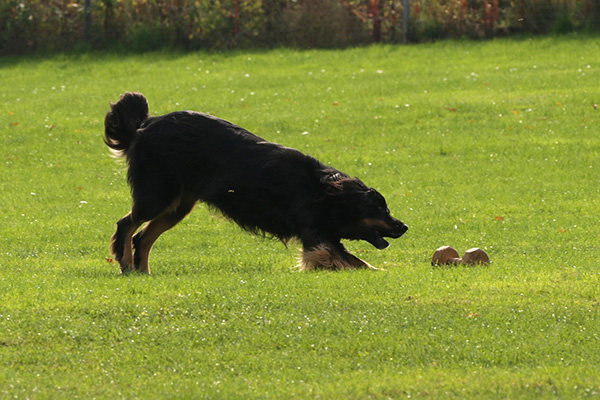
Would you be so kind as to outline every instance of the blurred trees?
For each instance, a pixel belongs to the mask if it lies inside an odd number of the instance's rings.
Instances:
[[[95,48],[122,48],[135,51],[144,51],[159,48],[180,48],[184,49],[287,46],[300,47],[340,47],[378,42],[398,43],[404,34],[403,17],[403,0],[79,0],[0,0],[0,53],[11,54],[39,50],[48,51]],[[561,33],[575,30],[600,31],[600,1],[594,0],[410,0],[410,22],[406,33],[412,42],[452,37],[483,38],[520,32],[537,33]]]

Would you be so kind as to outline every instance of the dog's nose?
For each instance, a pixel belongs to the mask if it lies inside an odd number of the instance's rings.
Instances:
[[[401,222],[400,222],[398,227],[398,231],[399,231],[401,235],[405,233],[408,229],[408,226],[405,224]]]
[[[400,221],[398,221],[396,226],[394,230],[394,237],[398,238],[402,236],[408,230],[408,226],[403,223]]]

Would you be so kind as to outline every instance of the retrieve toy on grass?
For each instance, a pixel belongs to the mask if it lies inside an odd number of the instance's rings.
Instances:
[[[146,98],[140,93],[126,92],[111,108],[105,119],[105,142],[115,154],[126,157],[128,164],[128,179],[133,200],[132,211],[119,220],[112,240],[111,249],[123,272],[138,271],[150,273],[148,262],[150,250],[160,235],[174,226],[187,215],[199,200],[217,209],[247,231],[272,235],[285,243],[294,237],[302,242],[302,252],[299,262],[301,270],[374,268],[366,262],[349,253],[341,242],[342,239],[365,240],[378,249],[385,249],[389,244],[384,238],[399,238],[408,230],[407,226],[391,216],[384,197],[373,188],[297,150],[269,142],[230,122],[205,114],[188,111],[179,111],[156,117],[150,116]],[[144,228],[135,233],[145,223]]]

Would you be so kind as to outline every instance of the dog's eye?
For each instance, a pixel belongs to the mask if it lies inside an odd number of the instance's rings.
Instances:
[[[384,203],[376,201],[374,201],[371,206],[379,212],[385,213],[387,209],[387,205]]]
[[[372,189],[368,192],[371,199],[371,203],[374,208],[376,208],[379,212],[389,214],[390,212],[387,206],[385,199],[379,193]]]
[[[388,207],[387,206],[386,202],[384,200],[380,202],[379,201],[378,207],[379,211],[383,213],[389,214],[390,212]]]
[[[374,203],[374,206],[378,208],[380,210],[384,211],[387,209],[387,205],[385,201],[381,199],[376,198],[373,203]]]

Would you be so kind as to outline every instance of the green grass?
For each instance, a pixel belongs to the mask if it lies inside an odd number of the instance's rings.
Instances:
[[[0,330],[0,398],[39,399],[74,398],[374,398],[574,398],[599,396],[600,334],[600,268],[598,262],[600,198],[600,109],[600,39],[568,37],[359,48],[340,51],[270,51],[211,53],[154,53],[134,56],[99,54],[3,59],[0,65]],[[299,273],[293,270],[298,247],[249,235],[203,205],[157,242],[151,257],[152,276],[119,276],[117,264],[106,262],[113,225],[131,206],[123,165],[110,158],[103,142],[103,118],[109,102],[128,89],[144,92],[156,114],[185,109],[212,112],[269,139],[301,150],[363,180],[386,195],[392,213],[410,226],[409,232],[382,252],[363,242],[347,243],[353,252],[386,272]],[[462,251],[472,247],[486,248],[493,262],[489,267],[432,268],[429,262],[434,249],[446,243]]]

